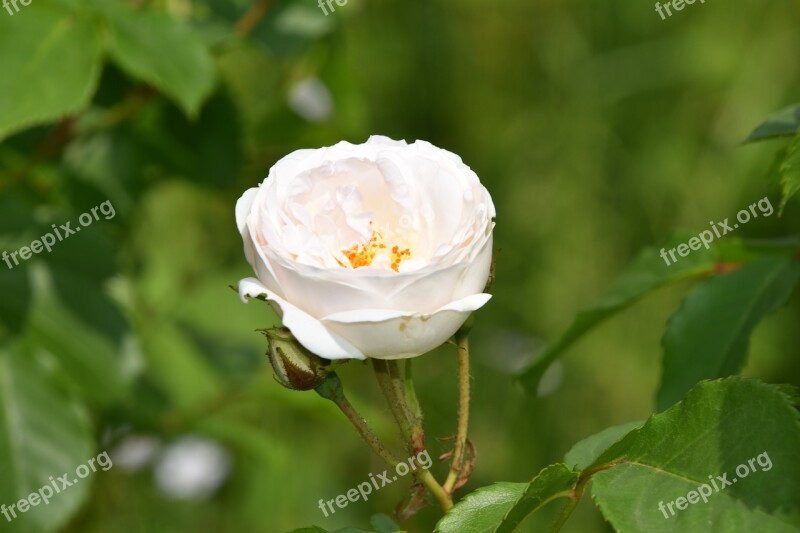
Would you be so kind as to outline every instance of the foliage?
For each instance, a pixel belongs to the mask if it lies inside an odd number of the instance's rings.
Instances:
[[[572,470],[564,463],[551,465],[540,472],[528,485],[502,483],[483,488],[467,496],[440,521],[435,531],[468,533],[513,531],[525,516],[554,501],[566,500],[562,516],[552,530],[558,530],[580,498],[587,483],[591,480],[594,501],[611,524],[619,531],[700,531],[709,524],[721,524],[724,529],[782,531],[800,527],[800,511],[796,503],[800,497],[800,464],[796,452],[800,439],[800,427],[795,393],[754,381],[729,378],[699,384],[677,405],[652,417],[639,427],[614,428],[612,440],[606,431],[601,437],[607,446],[597,447],[598,435],[578,444],[565,460],[571,463],[578,459],[578,470]],[[672,497],[681,497],[705,484],[712,492],[681,513],[663,515],[658,505]],[[709,480],[718,473],[734,484],[740,480],[743,484],[713,490]],[[771,461],[756,468],[746,463],[764,452]],[[742,474],[734,474],[743,462]]]
[[[289,531],[305,524],[320,524],[300,531],[537,531],[560,526],[585,531],[695,531],[785,531],[800,528],[799,432],[795,389],[768,383],[800,384],[797,350],[798,214],[794,207],[800,185],[800,106],[794,105],[768,118],[737,148],[747,129],[797,89],[800,78],[777,60],[791,48],[792,7],[743,5],[721,18],[710,3],[681,19],[646,21],[639,5],[587,7],[586,2],[477,4],[434,1],[378,4],[351,0],[328,17],[312,1],[177,0],[36,0],[13,15],[0,12],[0,252],[17,250],[108,200],[116,215],[98,220],[52,248],[0,273],[0,504],[11,504],[102,451],[114,451],[134,436],[152,437],[162,449],[190,434],[220,444],[233,458],[233,470],[221,489],[205,499],[180,500],[153,482],[158,453],[138,469],[120,461],[14,521],[10,530],[23,532],[188,531]],[[463,155],[491,190],[498,208],[496,296],[473,330],[473,435],[478,455],[472,480],[444,518],[431,505],[406,524],[384,515],[408,488],[398,483],[327,518],[317,511],[317,500],[345,492],[384,467],[368,455],[335,409],[314,397],[283,390],[269,375],[264,338],[254,331],[280,322],[266,305],[242,305],[227,285],[249,274],[233,219],[233,205],[242,191],[258,182],[276,159],[297,148],[365,139],[371,133],[429,140]],[[782,143],[770,173],[782,195],[777,213],[668,267],[659,255],[714,218],[774,192],[754,177],[765,167],[773,143]],[[449,414],[456,396],[451,350],[422,357],[415,372],[422,401],[433,405],[426,418],[432,457],[447,450],[435,437],[453,433]],[[774,465],[666,519],[658,508],[766,451]],[[340,371],[351,399],[381,436],[392,430],[381,421],[377,392],[363,383],[364,368],[350,363]],[[297,103],[297,86],[319,80],[334,108],[315,119]],[[550,398],[533,395],[555,380],[552,370],[565,369],[564,380]],[[597,506],[578,504],[587,489]],[[595,305],[568,319],[600,293]],[[541,338],[556,339],[534,354]]]

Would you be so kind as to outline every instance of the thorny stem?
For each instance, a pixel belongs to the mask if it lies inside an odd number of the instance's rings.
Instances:
[[[363,418],[356,411],[350,402],[345,398],[343,402],[337,404],[341,410],[351,422],[357,431],[374,452],[378,455],[391,466],[396,466],[399,462],[385,447],[369,428]]]
[[[468,431],[469,417],[470,385],[469,345],[467,332],[460,332],[456,334],[458,366],[458,379],[459,397],[458,420],[456,439],[450,471],[444,485],[444,489],[451,495],[453,491],[463,465]]]
[[[412,372],[412,364],[413,358],[406,359],[404,381],[405,390],[408,401],[409,407],[413,416],[417,419],[421,421],[423,417],[420,405],[416,393],[413,381]]]
[[[381,390],[386,398],[392,413],[410,452],[415,453],[423,451],[424,447],[424,434],[420,435],[421,427],[421,421],[411,411],[406,400],[406,385],[400,373],[399,367],[396,361],[372,359],[374,371]]]
[[[409,407],[407,396],[414,392],[413,383],[410,375],[406,375],[405,380],[401,375],[397,361],[389,360],[372,359],[373,368],[380,387],[387,401],[409,450],[412,454],[424,452],[425,448],[425,438],[422,426],[422,418],[419,414],[415,392],[412,400],[415,404],[414,411]],[[420,482],[422,482],[438,502],[444,513],[454,505],[450,496],[427,469],[420,469],[416,475]]]
[[[345,396],[342,387],[341,382],[336,374],[331,374],[331,376],[321,385],[315,389],[319,395],[335,403],[351,423],[362,438],[371,449],[387,463],[391,466],[396,466],[399,462],[384,445],[371,430],[368,426],[365,419],[358,413],[354,407]]]

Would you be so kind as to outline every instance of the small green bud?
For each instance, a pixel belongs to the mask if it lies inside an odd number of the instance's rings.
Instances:
[[[276,380],[282,385],[289,389],[303,391],[315,389],[326,380],[330,372],[326,368],[331,362],[313,354],[298,343],[287,328],[273,328],[265,330],[259,330],[268,338],[269,346],[267,354],[273,368]]]

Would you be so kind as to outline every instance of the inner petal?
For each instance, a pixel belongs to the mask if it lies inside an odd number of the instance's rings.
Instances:
[[[374,162],[357,159],[348,159],[311,170],[303,180],[307,186],[294,188],[285,200],[282,220],[284,237],[289,237],[294,246],[287,246],[296,261],[327,267],[359,268],[366,267],[397,271],[424,266],[430,257],[425,235],[421,236],[419,216],[414,215],[416,202],[411,195],[411,188],[398,176],[387,177]],[[302,253],[298,253],[298,247],[314,244]],[[301,225],[307,231],[297,231]]]

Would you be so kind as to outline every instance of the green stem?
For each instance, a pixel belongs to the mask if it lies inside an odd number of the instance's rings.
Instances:
[[[335,373],[330,375],[324,383],[315,389],[318,394],[336,404],[351,423],[362,438],[371,449],[387,463],[391,466],[396,466],[399,462],[384,445],[371,430],[368,426],[365,419],[356,411],[354,407],[345,396],[338,376]]]
[[[600,471],[605,470],[617,465],[619,463],[615,461],[609,463],[601,464],[583,472],[572,490],[572,492],[569,496],[570,500],[562,512],[552,529],[552,533],[558,533],[569,518],[581,499],[585,490],[586,486],[594,474]]]
[[[410,375],[402,376],[397,361],[389,360],[372,359],[373,368],[380,387],[386,399],[411,454],[417,454],[425,451],[425,437],[422,425],[422,416],[414,393],[415,409],[411,409],[408,404],[407,394],[411,394],[414,390],[413,383]],[[438,502],[443,511],[447,512],[453,505],[452,499],[448,493],[427,469],[422,469],[417,472],[416,477],[430,492]]]
[[[564,509],[557,521],[553,526],[551,530],[552,533],[558,533],[569,518],[579,502],[581,498],[580,496],[576,497],[570,497],[566,507]]]
[[[409,407],[414,417],[419,420],[422,420],[422,412],[414,386],[412,374],[412,364],[413,358],[406,359],[404,381],[406,396],[408,400]]]
[[[453,505],[452,499],[450,496],[427,469],[422,469],[417,475],[418,479],[425,485],[437,501],[444,513],[447,513]]]
[[[405,385],[401,376],[397,361],[389,360],[372,359],[373,367],[379,385],[389,405],[390,409],[401,432],[404,442],[408,444],[410,453],[416,453],[417,444],[416,439],[421,424],[411,412],[405,399]]]
[[[456,336],[457,349],[459,402],[457,430],[452,462],[450,471],[444,485],[444,489],[450,494],[453,492],[463,466],[468,431],[469,419],[470,385],[470,370],[468,334],[459,332]]]

